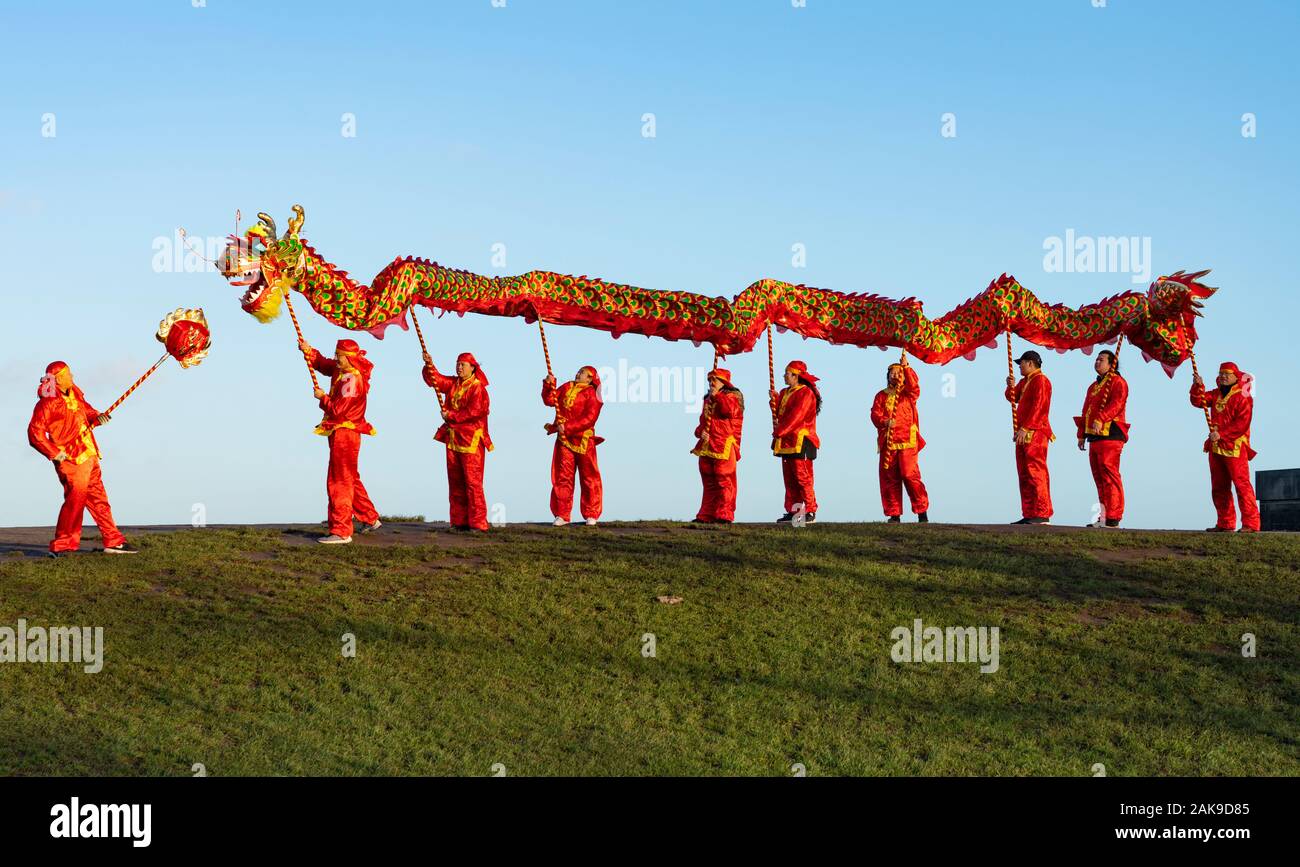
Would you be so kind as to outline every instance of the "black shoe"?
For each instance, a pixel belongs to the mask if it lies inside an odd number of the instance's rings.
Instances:
[[[126,543],[123,543],[115,547],[106,547],[103,549],[103,553],[108,554],[134,554],[138,553],[138,549]]]
[[[704,524],[711,523],[711,521],[703,518],[696,517],[691,520],[691,523],[700,524]]]
[[[1220,527],[1216,525],[1208,528],[1206,528],[1206,532],[1217,533],[1221,533],[1234,532],[1226,528]]]
[[[793,518],[793,512],[786,512],[783,517],[777,519],[776,523],[787,523],[792,522]]]
[[[60,551],[47,551],[46,556],[47,558],[56,559],[62,558],[67,556],[72,552]]]
[[[1032,525],[1046,525],[1050,524],[1050,519],[1043,517],[1035,517],[1033,518],[1028,518],[1024,519],[1024,523]]]
[[[812,512],[805,515],[805,524],[811,524],[816,522],[816,512]]]
[[[1030,523],[1030,519],[1026,518],[1023,518],[1017,521],[1011,522],[1012,525],[1025,525]]]
[[[920,512],[917,516],[918,523],[929,523],[928,512]]]
[[[451,529],[455,531],[467,531],[471,530],[470,525],[452,525]]]
[[[1115,528],[1119,527],[1120,523],[1119,519],[1106,519],[1105,526],[1111,528]]]
[[[894,524],[901,523],[901,516],[887,516],[887,520],[886,523]]]

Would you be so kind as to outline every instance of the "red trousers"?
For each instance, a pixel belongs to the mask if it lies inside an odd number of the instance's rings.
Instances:
[[[1096,440],[1089,443],[1089,461],[1102,510],[1101,518],[1116,521],[1122,520],[1124,509],[1124,493],[1120,469],[1121,452],[1125,443],[1119,440]]]
[[[1242,529],[1260,530],[1260,518],[1256,497],[1250,477],[1249,461],[1245,456],[1231,457],[1209,453],[1209,463],[1213,502],[1217,512],[1217,526],[1229,530],[1236,529],[1236,514],[1233,501],[1234,486],[1240,506]]]
[[[450,523],[454,526],[471,528],[484,531],[488,530],[487,513],[483,484],[485,449],[480,447],[477,451],[465,453],[447,449],[447,468],[450,511]]]
[[[1044,436],[1042,431],[1035,431],[1029,443],[1016,445],[1015,454],[1022,508],[1022,518],[1049,518],[1054,514],[1050,494],[1050,482],[1047,463],[1048,438]]]
[[[782,457],[783,478],[785,486],[784,510],[788,513],[793,511],[796,503],[805,503],[805,513],[816,513],[817,507],[814,486],[813,460]]]
[[[88,509],[102,536],[104,547],[116,547],[124,543],[124,537],[115,524],[103,484],[98,459],[91,458],[79,465],[68,459],[56,464],[56,471],[64,492],[64,502],[59,514],[55,537],[48,548],[52,552],[77,551],[80,544],[84,512]]]
[[[353,533],[353,519],[366,524],[374,524],[380,517],[360,478],[358,464],[361,436],[356,430],[341,428],[333,431],[329,437],[329,461],[327,475],[328,517],[330,533],[341,538],[351,537]]]
[[[699,457],[699,467],[703,488],[702,504],[697,515],[697,520],[706,521],[734,521],[737,493],[737,462],[734,457],[726,459]]]
[[[888,453],[881,452],[879,463],[879,478],[881,498],[884,514],[888,517],[902,516],[902,487],[906,489],[913,513],[918,514],[928,511],[929,505],[928,494],[920,474],[917,449],[899,449]],[[890,458],[888,467],[884,466],[887,454]]]
[[[597,461],[596,447],[589,444],[586,453],[578,454],[561,444],[557,439],[554,448],[551,470],[552,489],[550,499],[550,508],[553,515],[558,518],[570,519],[573,504],[575,473],[578,477],[580,488],[580,513],[584,519],[598,519],[603,511],[603,486]]]

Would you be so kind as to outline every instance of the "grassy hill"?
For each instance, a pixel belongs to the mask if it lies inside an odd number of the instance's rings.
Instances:
[[[1111,775],[1300,774],[1300,537],[830,523],[802,530],[639,523],[586,528],[516,526],[471,537],[416,525],[389,526],[362,545],[327,549],[310,543],[309,529],[229,528],[133,535],[138,557],[0,558],[0,625],[93,625],[105,628],[105,667],[91,676],[75,665],[0,664],[0,774],[187,775],[198,762],[212,775],[488,774],[498,762],[508,775],[607,774],[788,774],[800,762],[810,774],[1089,775],[1097,762]],[[1000,670],[982,675],[975,664],[897,664],[891,658],[891,630],[919,618],[927,625],[1000,627]],[[1243,633],[1256,635],[1257,657],[1241,655]],[[342,655],[344,633],[356,636],[356,658]],[[653,634],[655,656],[644,656],[645,634]]]

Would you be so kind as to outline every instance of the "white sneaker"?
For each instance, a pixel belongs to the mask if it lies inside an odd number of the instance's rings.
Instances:
[[[556,517],[553,522],[553,526],[558,527],[562,527],[567,526],[570,522],[568,519],[560,517]]]
[[[1095,521],[1084,526],[1091,528],[1105,528],[1105,520],[1100,518]]]
[[[321,544],[331,545],[342,544],[349,544],[353,541],[352,537],[341,537],[334,535],[330,535],[316,540]]]
[[[596,526],[598,522],[596,518],[587,518],[585,521],[586,526]]]
[[[359,531],[363,535],[373,532],[381,528],[383,525],[381,520],[377,519],[373,524],[367,524],[362,526]]]

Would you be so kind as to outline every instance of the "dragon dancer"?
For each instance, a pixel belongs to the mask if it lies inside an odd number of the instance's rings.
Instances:
[[[64,493],[64,499],[55,530],[55,537],[49,546],[49,557],[60,557],[79,549],[84,513],[88,509],[102,536],[104,554],[135,554],[137,549],[129,545],[114,522],[101,474],[99,449],[92,430],[110,421],[110,416],[100,413],[90,404],[74,381],[70,368],[60,360],[48,365],[37,392],[38,398],[28,428],[29,444],[53,463]]]
[[[317,540],[323,544],[350,544],[353,540],[353,519],[362,525],[360,532],[369,533],[381,527],[379,515],[360,478],[358,464],[361,436],[376,433],[365,417],[373,363],[354,340],[342,339],[337,342],[333,358],[327,358],[305,341],[298,343],[311,368],[331,379],[329,392],[316,388],[314,393],[325,416],[314,432],[329,439],[329,461],[327,475],[328,515],[329,534]]]
[[[472,353],[464,352],[457,357],[455,377],[442,375],[427,355],[422,373],[426,384],[445,395],[445,404],[441,412],[444,423],[435,434],[434,439],[446,445],[450,522],[455,529],[487,532],[488,528],[486,502],[483,487],[485,455],[494,448],[488,430],[490,403],[487,390],[488,380]]]
[[[1096,520],[1087,526],[1102,528],[1118,528],[1124,511],[1124,493],[1120,467],[1121,453],[1128,438],[1129,425],[1126,420],[1126,408],[1129,391],[1128,382],[1120,375],[1118,358],[1113,351],[1102,350],[1094,362],[1096,381],[1087,388],[1081,416],[1074,416],[1079,450],[1088,450],[1091,471],[1097,488],[1101,512]]]
[[[1216,381],[1216,392],[1207,392],[1201,377],[1195,376],[1189,397],[1193,406],[1209,410],[1211,427],[1203,449],[1208,453],[1212,498],[1217,514],[1216,525],[1207,529],[1211,532],[1230,532],[1236,529],[1237,518],[1233,501],[1233,491],[1235,487],[1241,514],[1241,531],[1249,533],[1260,531],[1260,516],[1248,464],[1257,454],[1250,444],[1253,409],[1253,378],[1240,370],[1234,362],[1224,362],[1220,367]]]
[[[730,523],[734,521],[737,493],[737,463],[739,459],[744,410],[744,394],[732,384],[730,371],[717,367],[708,374],[709,393],[704,398],[698,425],[693,433],[698,441],[691,453],[698,457],[703,490],[702,504],[694,521],[700,523]]]
[[[1042,371],[1042,361],[1038,351],[1025,351],[1017,360],[1022,378],[1018,384],[1013,377],[1008,376],[1005,398],[1014,405],[1016,427],[1014,434],[1016,462],[1022,506],[1022,519],[1012,523],[1021,524],[1049,524],[1053,511],[1050,493],[1050,480],[1047,463],[1048,445],[1055,439],[1049,420],[1052,389],[1050,381]]]
[[[603,510],[603,486],[597,459],[596,446],[605,440],[595,434],[594,426],[599,417],[603,404],[600,394],[601,384],[596,369],[589,365],[581,368],[572,380],[557,388],[555,376],[548,376],[543,380],[542,399],[545,405],[556,409],[555,420],[545,426],[547,433],[556,435],[551,468],[551,484],[550,507],[556,527],[570,524],[574,495],[575,473],[580,483],[580,512],[587,526],[595,526]]]
[[[892,364],[887,368],[887,387],[876,394],[870,413],[871,420],[877,429],[877,446],[879,454],[879,479],[882,507],[888,523],[900,523],[902,510],[902,488],[906,488],[911,507],[919,522],[928,522],[929,495],[919,473],[918,452],[925,447],[925,439],[920,435],[917,403],[920,393],[919,381],[915,371],[904,359],[904,363]]]
[[[816,429],[816,418],[822,408],[822,398],[817,385],[818,378],[809,372],[803,361],[790,361],[784,372],[785,387],[779,394],[773,390],[770,395],[774,409],[773,454],[781,458],[785,493],[784,505],[785,513],[777,522],[793,522],[796,511],[803,510],[806,523],[815,523],[817,508],[814,486],[813,462],[821,445]]]

